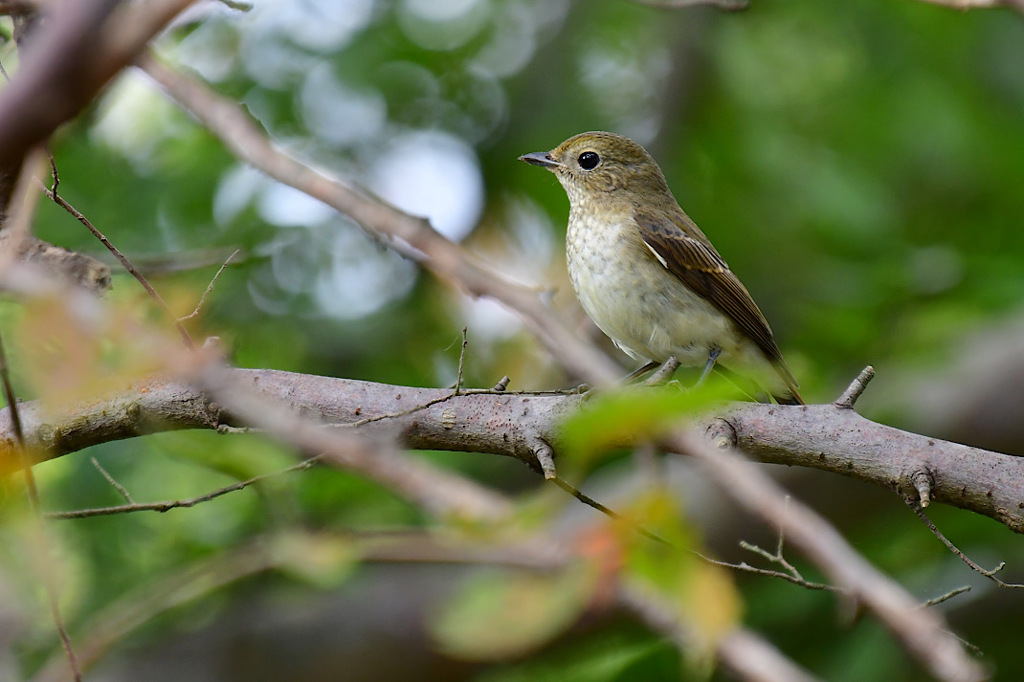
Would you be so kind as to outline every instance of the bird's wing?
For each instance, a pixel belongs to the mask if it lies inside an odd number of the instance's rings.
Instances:
[[[779,371],[786,383],[795,388],[796,383],[785,363],[768,323],[745,287],[695,224],[680,211],[676,214],[662,211],[641,209],[634,212],[634,218],[639,228],[642,240],[664,266],[693,291],[712,303],[736,324],[738,328],[756,344]]]

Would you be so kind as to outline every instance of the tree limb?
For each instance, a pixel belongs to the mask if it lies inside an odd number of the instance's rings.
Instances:
[[[987,678],[983,668],[967,654],[954,635],[946,631],[941,616],[932,610],[918,610],[918,605],[898,583],[880,572],[850,546],[834,527],[803,503],[789,499],[781,487],[766,473],[729,447],[714,448],[691,432],[676,435],[667,442],[674,451],[695,456],[734,501],[772,524],[829,576],[836,585],[848,591],[857,601],[869,609],[902,641],[909,652],[938,679],[968,682]]]
[[[760,461],[821,469],[863,480],[900,493],[916,495],[914,473],[927,470],[933,482],[930,499],[994,518],[1018,533],[1024,533],[1024,459],[917,435],[872,422],[849,410],[832,405],[786,406],[737,402],[696,420],[695,429],[713,428],[735,446]],[[558,424],[563,417],[580,409],[583,398],[577,394],[561,392],[527,394],[486,390],[463,390],[459,396],[448,389],[415,388],[270,370],[231,369],[235,381],[268,397],[278,398],[312,419],[398,439],[408,448],[470,451],[516,457],[539,470],[537,451],[559,446]],[[242,423],[197,388],[165,377],[151,377],[116,395],[64,408],[58,413],[46,414],[38,401],[19,405],[29,447],[43,461],[98,444],[173,429],[213,429]],[[9,411],[0,411],[0,472],[10,472],[19,466],[9,443],[12,438]]]

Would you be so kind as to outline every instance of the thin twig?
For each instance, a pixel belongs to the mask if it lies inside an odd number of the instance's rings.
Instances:
[[[774,554],[754,544],[741,540],[739,544],[741,548],[759,555],[771,563],[778,564],[784,568],[786,572],[754,567],[744,562],[736,564],[713,559],[701,555],[705,560],[716,565],[765,576],[779,578],[808,589],[829,591],[846,594],[848,590],[829,584],[812,582],[805,579],[797,568],[784,557],[785,532],[780,525],[776,550]],[[791,497],[787,494],[785,498],[785,509],[787,514]]]
[[[90,458],[92,464],[126,501],[130,505],[136,504],[127,490],[127,489],[112,477],[98,461],[95,456]]]
[[[630,523],[636,532],[650,539],[665,545],[671,545],[668,541],[640,525],[633,522],[628,518],[590,497],[569,483],[559,476],[555,476],[552,480],[561,488],[585,504],[595,509],[609,517],[618,521],[625,521]]]
[[[310,468],[319,461],[318,455],[306,459],[296,464],[277,471],[259,475],[213,491],[197,497],[181,500],[165,501],[150,503],[136,503],[107,507],[66,511],[49,512],[44,515],[48,518],[61,519],[73,519],[129,513],[143,511],[154,511],[162,513],[177,508],[189,508],[235,491],[241,490],[258,482],[285,474]]]
[[[57,196],[57,188],[60,182],[58,169],[57,167],[55,158],[48,145],[44,147],[50,164],[52,184],[50,190],[53,196]]]
[[[875,376],[875,371],[873,367],[868,364],[851,383],[841,395],[834,401],[833,405],[842,408],[852,408],[866,388],[868,384]]]
[[[108,238],[95,227],[82,213],[61,197],[43,185],[43,191],[52,201],[63,208],[87,228],[110,252],[133,277],[140,283],[150,296],[165,312],[172,321],[181,336],[184,343],[191,350],[195,350],[196,346],[190,335],[181,322],[175,316],[166,302],[128,258],[113,245]]]
[[[465,326],[461,329],[462,340],[458,368],[457,377],[454,389],[454,394],[459,396],[463,380],[464,364],[468,342],[467,327]]]
[[[904,501],[914,512],[918,517],[944,545],[974,571],[991,580],[999,587],[1012,589],[1024,588],[1024,584],[1008,583],[997,578],[995,574],[1003,570],[1006,566],[1005,562],[1001,562],[993,569],[989,570],[985,569],[971,559],[947,538],[928,517],[914,498],[903,497]]]
[[[814,582],[780,571],[755,567],[743,562],[737,564],[715,559],[698,552],[697,556],[710,564],[743,572],[781,579],[807,589],[829,591],[839,593],[848,593],[845,589],[834,585]]]
[[[739,543],[740,547],[758,555],[770,562],[781,566],[795,578],[803,582],[804,579],[799,570],[793,565],[782,555],[781,550],[773,554],[756,545],[741,540]]]
[[[968,584],[954,589],[944,594],[926,601],[921,604],[922,609],[923,608],[933,607],[959,595],[970,591],[971,588]]]
[[[206,289],[203,293],[193,312],[186,316],[177,318],[179,322],[185,322],[194,318],[199,314],[206,301],[207,297],[214,289],[218,279],[230,263],[241,251],[241,249],[236,249],[228,256],[210,282]]]

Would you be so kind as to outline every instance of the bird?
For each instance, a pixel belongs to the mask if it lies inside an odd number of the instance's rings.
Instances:
[[[767,321],[746,288],[695,222],[681,209],[656,161],[641,144],[616,133],[593,131],[572,136],[550,151],[524,154],[518,160],[552,171],[565,190],[570,204],[566,241],[566,257],[571,284],[585,312],[613,343],[632,358],[662,364],[673,358],[683,366],[705,367],[700,382],[718,364],[731,371],[734,367],[770,392],[778,404],[804,404],[797,382],[785,361]]]

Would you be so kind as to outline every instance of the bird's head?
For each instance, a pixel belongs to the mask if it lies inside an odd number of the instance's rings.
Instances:
[[[639,144],[623,136],[606,132],[587,132],[571,137],[549,152],[535,152],[519,157],[522,161],[545,168],[554,173],[566,190],[572,203],[594,200],[607,193],[630,195],[638,198],[657,201],[666,195],[671,196],[662,172],[650,154]]]

